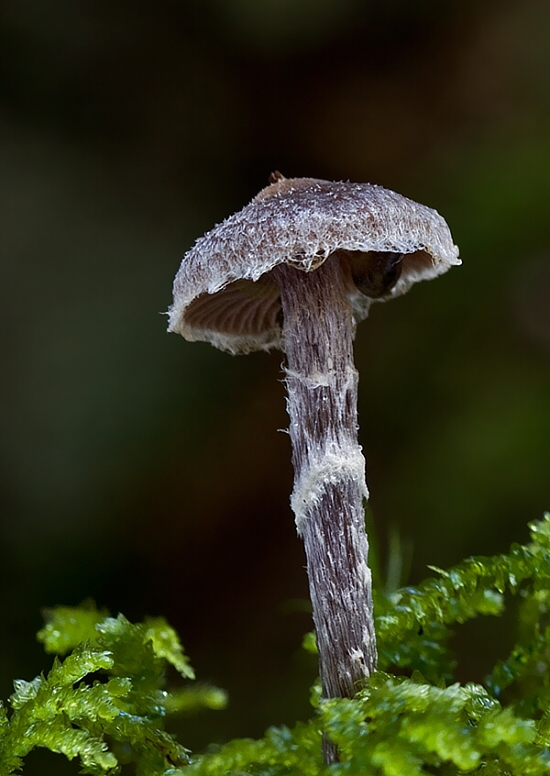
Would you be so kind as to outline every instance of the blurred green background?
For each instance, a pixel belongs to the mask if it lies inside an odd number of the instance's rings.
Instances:
[[[308,712],[308,688],[316,666],[300,649],[302,634],[310,628],[303,554],[288,503],[292,478],[284,399],[280,353],[234,357],[165,333],[172,279],[182,255],[202,233],[249,201],[276,168],[288,175],[376,182],[438,209],[448,220],[465,264],[388,305],[376,305],[355,339],[360,381],[361,442],[367,454],[372,513],[382,566],[396,535],[411,559],[408,582],[424,577],[427,563],[445,566],[471,554],[498,552],[527,537],[526,523],[550,508],[550,6],[547,0],[169,0],[108,2],[104,0],[4,0],[0,44],[1,262],[1,480],[0,691],[5,699],[15,677],[30,679],[49,663],[33,640],[43,606],[78,603],[88,597],[135,620],[162,613],[179,630],[199,676],[230,690],[230,709],[180,725],[182,743],[192,747],[238,735],[259,735],[268,724],[291,723]],[[470,679],[481,679],[487,650],[505,649],[507,628],[490,622],[484,631],[456,640]]]

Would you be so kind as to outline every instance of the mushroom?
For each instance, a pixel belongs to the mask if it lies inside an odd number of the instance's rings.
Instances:
[[[304,178],[288,179],[274,172],[268,185],[246,207],[209,231],[185,254],[174,282],[174,302],[169,312],[169,329],[192,341],[205,341],[234,354],[277,347],[285,352],[287,400],[295,477],[291,503],[298,532],[304,540],[317,643],[323,697],[352,697],[360,683],[375,670],[377,658],[373,619],[371,574],[367,563],[368,545],[364,517],[364,502],[368,497],[363,453],[358,443],[357,400],[358,374],[354,366],[352,346],[356,324],[366,318],[372,301],[386,301],[404,293],[417,281],[434,278],[461,263],[446,221],[434,210],[379,186]]]

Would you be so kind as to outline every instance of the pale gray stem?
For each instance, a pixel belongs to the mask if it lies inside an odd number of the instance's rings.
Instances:
[[[279,265],[272,271],[280,287],[283,316],[284,346],[287,358],[286,380],[295,481],[292,500],[298,532],[303,536],[319,656],[323,697],[352,697],[361,681],[375,670],[377,657],[373,619],[371,573],[367,564],[368,544],[365,528],[363,502],[368,495],[365,479],[365,461],[357,440],[357,395],[358,375],[353,362],[353,323],[351,306],[346,294],[344,276],[339,256],[334,254],[315,270],[308,273],[287,265]]]

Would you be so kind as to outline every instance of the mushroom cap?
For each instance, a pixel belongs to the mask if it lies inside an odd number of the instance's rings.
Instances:
[[[287,179],[276,173],[275,181],[264,189],[246,206],[202,236],[184,256],[173,285],[174,302],[169,311],[169,331],[178,333],[190,341],[205,341],[232,353],[244,353],[281,346],[282,338],[279,290],[270,270],[283,262],[306,272],[314,271],[332,254],[338,254],[347,272],[348,294],[356,322],[366,318],[372,301],[383,301],[403,294],[417,281],[434,278],[461,263],[447,223],[437,211],[377,185],[329,181],[307,178]],[[387,292],[375,299],[363,294],[353,281],[350,266],[367,260],[370,252],[403,254],[399,278]]]

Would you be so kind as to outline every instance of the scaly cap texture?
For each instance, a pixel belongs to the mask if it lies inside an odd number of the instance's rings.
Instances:
[[[353,282],[349,266],[372,252],[403,254],[399,278],[393,287],[377,301],[382,301],[405,293],[415,282],[436,277],[461,262],[446,221],[434,210],[378,185],[326,181],[308,178],[288,179],[280,176],[240,211],[219,224],[197,241],[184,257],[174,282],[174,302],[169,312],[169,331],[176,332],[191,341],[205,341],[235,354],[281,346],[280,304],[278,288],[270,272],[276,265],[286,262],[306,272],[314,271],[332,254],[339,252],[344,267],[348,265],[349,295],[356,322],[365,319],[373,299],[361,292]]]

